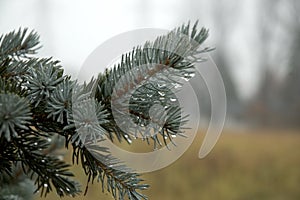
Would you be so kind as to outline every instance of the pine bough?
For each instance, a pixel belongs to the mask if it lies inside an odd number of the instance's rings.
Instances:
[[[54,189],[59,196],[69,195],[74,196],[81,192],[79,184],[71,178],[73,174],[68,170],[69,165],[62,160],[55,150],[64,147],[73,149],[73,164],[81,165],[90,182],[96,180],[102,183],[102,189],[110,192],[115,199],[148,199],[140,191],[148,188],[138,174],[128,168],[119,160],[113,157],[107,149],[101,146],[101,141],[107,138],[114,142],[120,142],[124,140],[131,144],[132,139],[141,138],[149,143],[153,142],[155,148],[169,144],[175,136],[182,135],[186,118],[182,113],[173,91],[180,89],[182,78],[189,79],[194,75],[194,63],[201,61],[200,53],[212,50],[208,48],[199,50],[199,46],[206,40],[209,32],[205,29],[197,30],[197,22],[192,28],[188,23],[151,42],[147,42],[142,46],[135,47],[132,51],[123,55],[120,63],[100,74],[94,79],[87,83],[80,85],[69,76],[65,75],[59,61],[48,58],[39,58],[34,56],[40,47],[37,33],[22,29],[0,36],[0,184],[0,188],[4,188],[25,175],[33,180],[37,191],[42,195],[46,195]],[[157,115],[154,121],[148,110],[155,104],[162,105],[165,109],[162,113],[159,109],[155,111]],[[17,198],[0,189],[0,199],[12,199]],[[115,117],[126,122],[120,125]],[[128,115],[132,120],[127,124]]]

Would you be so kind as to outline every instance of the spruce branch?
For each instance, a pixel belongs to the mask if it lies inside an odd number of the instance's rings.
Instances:
[[[142,46],[135,47],[131,52],[122,55],[121,62],[110,69],[106,70],[105,74],[99,75],[98,90],[96,97],[104,103],[111,115],[113,112],[118,113],[119,121],[125,121],[123,125],[127,131],[120,129],[116,123],[112,121],[104,126],[109,133],[114,133],[120,141],[124,137],[128,142],[132,141],[130,135],[137,137],[137,133],[147,140],[152,137],[154,144],[161,144],[157,134],[152,133],[158,133],[162,136],[165,146],[168,140],[172,142],[172,138],[178,135],[183,135],[183,131],[187,116],[182,116],[174,94],[178,91],[182,84],[182,79],[187,80],[193,77],[195,72],[194,65],[197,62],[202,62],[204,60],[199,54],[213,50],[209,48],[203,48],[199,50],[200,45],[205,41],[208,36],[208,30],[202,28],[199,32],[197,29],[197,21],[191,29],[189,23],[174,30],[165,35],[159,37],[153,42],[147,42]],[[166,118],[161,120],[152,120],[149,115],[145,115],[151,106],[157,104],[162,105],[166,110]],[[128,115],[135,121],[135,125],[126,126]],[[152,126],[146,126],[151,122]],[[129,97],[131,102],[126,101]],[[114,136],[111,134],[111,140]]]
[[[87,99],[73,104],[73,111],[72,115],[71,124],[65,127],[65,130],[72,128],[76,129],[73,134],[71,139],[74,144],[83,146],[87,141],[92,141],[95,143],[100,139],[102,139],[106,131],[102,128],[102,124],[107,122],[107,114],[100,102],[97,102],[93,99]]]
[[[58,159],[57,155],[52,154],[53,149],[49,142],[53,136],[53,129],[44,131],[43,127],[48,126],[57,128],[54,123],[48,122],[45,123],[44,113],[46,102],[55,86],[63,80],[62,75],[63,72],[58,65],[58,62],[51,59],[42,59],[30,57],[38,48],[38,37],[36,33],[32,32],[27,35],[27,29],[16,31],[0,37],[0,85],[0,154],[1,162],[0,167],[1,171],[0,175],[0,179],[7,175],[11,176],[12,181],[18,178],[13,176],[12,170],[20,165],[22,174],[27,174],[29,178],[34,179],[37,186],[37,190],[42,189],[41,195],[47,195],[54,187],[56,191],[60,196],[67,195],[76,195],[80,191],[77,183],[68,178],[73,175],[67,169],[68,165],[64,162]]]
[[[93,183],[95,179],[102,184],[102,191],[104,192],[106,185],[106,190],[112,194],[115,199],[125,199],[126,195],[129,199],[136,200],[146,199],[148,198],[137,190],[143,190],[148,189],[149,185],[140,183],[144,180],[139,178],[139,175],[135,173],[130,169],[124,165],[117,159],[111,156],[106,148],[100,147],[92,143],[86,144],[87,147],[78,147],[74,146],[73,162],[79,163],[79,157],[81,160],[81,164],[88,178],[85,194],[88,189],[88,184],[91,180]]]
[[[102,126],[111,120],[106,109],[104,107],[101,102],[93,98],[93,88],[96,80],[92,79],[88,84],[78,85],[74,85],[73,92],[73,102],[72,106],[73,110],[69,124],[65,126],[64,130],[71,134],[68,141],[72,143],[73,151],[73,163],[80,163],[85,173],[88,177],[88,181],[85,193],[88,191],[88,185],[90,181],[94,182],[95,179],[102,184],[102,191],[106,187],[108,192],[112,194],[115,199],[124,199],[126,195],[128,198],[137,200],[140,199],[145,199],[147,198],[136,190],[145,190],[149,186],[145,184],[141,184],[142,179],[138,179],[138,174],[134,173],[117,159],[110,155],[109,150],[101,146],[101,141],[103,141],[108,133]]]
[[[41,190],[41,196],[44,195],[45,196],[52,191],[52,185],[56,190],[56,191],[59,196],[70,195],[74,196],[80,192],[79,185],[75,182],[68,178],[74,175],[66,169],[70,166],[69,165],[55,157],[47,155],[41,154],[41,149],[47,149],[49,142],[38,135],[37,138],[33,138],[34,133],[24,133],[24,136],[22,138],[15,140],[15,144],[18,148],[18,153],[22,162],[22,168],[26,175],[34,179],[37,186],[36,192],[37,191]]]
[[[59,61],[51,61],[51,58],[47,59],[38,60],[36,63],[34,67],[29,68],[28,72],[26,76],[26,81],[25,85],[28,89],[28,95],[30,95],[30,101],[35,103],[35,107],[37,107],[42,100],[50,98],[52,92],[56,87],[59,83],[63,81],[65,77],[63,77],[61,73],[62,73],[61,66],[58,65]]]
[[[1,35],[0,38],[0,59],[2,60],[3,58],[12,57],[17,58],[24,57],[28,57],[28,55],[35,54],[40,47],[39,44],[39,37],[37,33],[33,31],[32,30],[29,34],[27,28],[23,29],[20,28],[18,31],[13,31],[5,35]]]
[[[69,178],[74,175],[68,170],[69,165],[64,162],[52,151],[61,146],[55,138],[64,138],[64,147],[72,146],[73,152],[73,164],[80,164],[88,178],[87,191],[89,182],[99,181],[102,185],[102,190],[106,189],[116,199],[123,199],[128,198],[134,200],[148,199],[141,192],[149,187],[135,172],[127,167],[117,158],[110,154],[107,148],[102,147],[100,143],[108,137],[112,142],[116,136],[118,141],[124,140],[131,144],[132,138],[140,136],[149,143],[149,139],[153,139],[155,148],[172,142],[174,137],[184,135],[184,126],[187,121],[187,116],[183,115],[176,94],[182,85],[184,80],[189,80],[195,74],[194,63],[203,61],[202,54],[212,49],[206,48],[198,49],[208,36],[208,31],[203,28],[198,32],[197,23],[192,27],[188,23],[151,42],[147,42],[142,46],[135,47],[132,51],[123,55],[120,63],[100,74],[89,82],[81,85],[64,74],[59,62],[49,58],[37,58],[33,56],[39,48],[39,36],[34,32],[28,33],[27,29],[22,29],[0,36],[0,180],[4,180],[5,176],[15,176],[14,169],[21,165],[20,173],[24,174],[34,181],[37,191],[41,191],[41,195],[46,195],[54,189],[59,196],[72,195],[77,195],[80,191],[78,183]],[[128,115],[133,123],[126,123]],[[118,125],[115,116],[122,121]],[[124,125],[126,129],[122,129],[119,125]]]
[[[0,122],[1,120],[0,129],[0,137],[2,137],[2,134],[9,142],[11,139],[11,137],[17,137],[19,136],[17,131],[15,130],[18,128],[27,130],[29,128],[25,125],[28,125],[30,120],[32,119],[30,109],[28,103],[25,98],[20,98],[19,96],[11,94],[0,94]]]
[[[72,98],[72,92],[75,85],[75,82],[70,80],[70,78],[66,78],[59,84],[55,88],[51,95],[47,104],[46,112],[49,113],[47,117],[49,118],[52,117],[52,119],[63,124],[69,124],[70,122],[72,110],[71,106]]]

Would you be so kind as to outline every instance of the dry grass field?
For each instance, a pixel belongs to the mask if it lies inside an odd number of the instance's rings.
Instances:
[[[144,193],[149,196],[149,200],[296,200],[300,199],[300,136],[299,131],[295,131],[255,130],[250,131],[225,131],[211,153],[205,158],[201,160],[197,157],[200,146],[203,138],[203,134],[199,133],[194,141],[192,145],[184,155],[173,164],[161,170],[143,175],[143,177],[152,187]],[[102,194],[100,185],[96,183],[90,188],[87,196],[80,196],[75,199],[102,200],[113,200],[109,193]],[[73,170],[84,187],[86,182],[85,178],[82,174],[80,168],[75,167]],[[59,199],[60,198],[52,194],[42,199],[49,200]],[[62,198],[68,200],[74,198]]]

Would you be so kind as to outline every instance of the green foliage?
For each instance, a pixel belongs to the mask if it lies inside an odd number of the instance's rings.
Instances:
[[[13,183],[17,179],[13,172],[16,168],[33,181],[37,192],[45,196],[54,189],[59,196],[71,195],[75,196],[81,191],[78,183],[69,178],[74,175],[68,170],[69,165],[60,159],[55,150],[60,147],[59,142],[55,138],[63,138],[64,147],[72,146],[73,152],[73,164],[80,164],[89,181],[98,180],[102,185],[102,190],[106,190],[112,194],[115,199],[123,199],[127,197],[132,200],[147,199],[139,192],[148,188],[148,184],[143,184],[138,174],[128,168],[119,160],[113,157],[107,149],[101,146],[101,141],[105,140],[106,136],[113,141],[115,137],[121,142],[123,138],[130,144],[132,139],[131,133],[140,134],[147,142],[151,137],[155,144],[165,145],[178,135],[182,135],[186,118],[182,113],[173,91],[178,90],[182,84],[182,79],[190,79],[194,74],[194,63],[203,60],[198,55],[211,49],[198,50],[200,44],[208,37],[208,32],[205,28],[197,32],[197,22],[191,29],[189,24],[172,31],[167,35],[159,37],[153,42],[147,42],[144,46],[134,48],[132,52],[123,55],[120,63],[89,82],[81,85],[64,74],[59,62],[49,58],[37,58],[33,56],[39,48],[38,35],[34,32],[28,33],[26,29],[0,36],[0,180],[9,175],[8,181],[0,183],[4,187]],[[128,114],[123,108],[130,106],[129,116],[135,120],[127,132],[121,129],[114,119],[113,111],[117,111],[120,119],[125,121]],[[164,109],[158,108],[151,113],[149,109],[156,104],[162,105]],[[161,137],[149,133],[158,131]],[[128,103],[122,101],[130,96]],[[152,117],[159,120],[153,122]]]
[[[24,176],[19,176],[20,177],[16,178],[16,182],[11,182],[11,177],[7,176],[2,176],[2,180],[1,181],[2,185],[0,192],[0,200],[24,200],[33,199],[33,195],[32,190],[33,184],[29,179]],[[18,176],[17,172],[17,170],[14,175]]]
[[[51,61],[51,59],[40,59],[42,60],[37,60],[33,67],[29,68],[26,75],[26,82],[25,87],[27,87],[28,93],[29,98],[30,96],[30,101],[37,107],[41,101],[46,100],[49,98],[53,91],[58,85],[61,81],[63,81],[65,77],[62,76],[60,66],[57,66],[58,62],[59,61]]]
[[[203,28],[197,32],[197,21],[191,29],[189,24],[175,29],[166,35],[158,37],[154,42],[146,42],[143,46],[134,48],[132,51],[122,56],[120,63],[112,68],[107,70],[105,74],[99,74],[98,89],[96,93],[96,98],[104,103],[106,109],[111,110],[112,107],[118,115],[113,117],[120,119],[119,122],[124,121],[123,123],[131,123],[127,120],[123,120],[128,117],[128,103],[130,108],[129,112],[133,120],[137,122],[128,127],[124,127],[121,130],[114,120],[104,125],[105,129],[109,130],[110,138],[113,139],[112,132],[120,140],[123,138],[130,143],[132,134],[138,138],[138,134],[147,141],[151,138],[154,142],[155,148],[157,144],[162,145],[161,141],[157,135],[161,135],[165,145],[177,135],[182,135],[186,116],[181,116],[181,110],[177,102],[173,102],[174,96],[174,92],[178,91],[183,83],[182,80],[188,80],[195,75],[194,63],[204,61],[199,55],[212,49],[207,48],[199,50],[199,47],[208,36],[208,31]],[[166,118],[150,124],[152,126],[144,126],[154,121],[147,115],[150,107],[155,104],[163,105],[166,111]],[[132,99],[130,103],[125,100],[129,97]]]
[[[30,109],[26,99],[25,99],[13,94],[0,94],[0,120],[2,125],[0,131],[0,137],[4,136],[5,137],[7,141],[11,141],[11,137],[18,137],[18,132],[17,134],[16,128],[18,128],[28,130],[28,127],[26,126],[32,118],[31,117]]]
[[[0,36],[1,47],[0,52],[0,57],[4,58],[7,57],[18,57],[16,58],[22,57],[26,57],[31,54],[35,54],[38,49],[40,48],[39,43],[39,38],[38,34],[33,31],[28,34],[27,35],[28,31],[27,29],[19,29],[17,32],[13,31],[5,35]]]

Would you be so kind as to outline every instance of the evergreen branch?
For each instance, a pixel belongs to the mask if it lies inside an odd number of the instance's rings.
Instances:
[[[33,184],[22,172],[20,165],[15,165],[17,166],[13,166],[12,173],[9,175],[0,173],[0,199],[3,200],[26,200],[33,199],[33,194],[32,190]]]
[[[26,91],[19,82],[17,82],[11,79],[7,80],[6,78],[2,78],[0,75],[0,93],[3,94],[8,94],[12,93],[21,97],[25,97],[26,95],[25,96]]]
[[[69,77],[64,75],[58,61],[53,61],[52,58],[42,59],[30,57],[39,47],[38,35],[34,32],[28,33],[26,29],[0,36],[0,160],[0,181],[6,174],[14,176],[12,172],[15,167],[20,164],[24,173],[34,180],[38,190],[41,190],[41,195],[46,195],[54,188],[59,196],[78,194],[79,188],[77,183],[68,178],[74,175],[68,171],[68,165],[50,153],[60,145],[50,139],[56,136],[64,136],[66,148],[71,143],[73,147],[73,163],[80,161],[85,173],[88,177],[88,182],[96,180],[102,183],[102,189],[106,188],[115,199],[121,199],[127,198],[137,200],[147,198],[140,191],[148,188],[147,184],[142,184],[138,174],[123,165],[120,161],[109,154],[108,150],[95,144],[103,139],[106,134],[112,141],[116,135],[119,141],[124,139],[131,144],[131,137],[130,133],[139,134],[149,142],[149,138],[153,139],[155,148],[157,144],[162,145],[162,140],[167,147],[169,141],[173,142],[172,138],[178,135],[182,135],[187,116],[183,116],[175,93],[182,84],[182,78],[187,80],[193,77],[195,62],[203,61],[200,55],[212,49],[207,48],[198,50],[199,46],[208,37],[208,32],[205,28],[197,31],[197,22],[191,29],[189,25],[184,25],[163,36],[159,37],[153,42],[147,42],[142,46],[137,47],[127,54],[123,55],[120,63],[99,76],[96,80],[92,79],[88,84],[79,85]],[[117,112],[118,117],[122,120],[129,116],[134,123],[127,124],[129,132],[119,127],[112,112]],[[122,123],[126,125],[126,119]]]
[[[4,136],[8,142],[9,141],[10,141],[12,137],[17,137],[19,136],[16,130],[18,128],[25,129],[23,130],[28,130],[28,129],[27,125],[31,122],[28,122],[32,119],[30,109],[28,103],[25,98],[20,98],[19,96],[11,94],[0,94],[0,137]]]
[[[75,195],[80,192],[78,183],[73,181],[67,177],[70,177],[74,175],[67,170],[69,165],[53,156],[41,154],[41,150],[46,150],[49,146],[49,142],[38,134],[32,131],[30,132],[23,132],[21,138],[14,139],[14,144],[18,149],[18,154],[19,158],[22,162],[21,164],[24,173],[28,175],[31,179],[35,179],[35,183],[37,187],[36,191],[42,190],[41,195],[46,195],[52,191],[52,187],[53,185],[58,195],[62,196],[67,195]]]
[[[96,179],[102,183],[102,191],[104,192],[105,185],[108,192],[112,194],[115,199],[124,199],[126,195],[130,199],[135,200],[148,199],[145,195],[140,194],[137,190],[146,190],[149,186],[145,184],[141,184],[142,179],[138,178],[139,175],[130,171],[126,166],[120,164],[119,160],[115,158],[110,155],[106,148],[100,147],[93,145],[87,145],[89,149],[88,151],[86,147],[81,147],[81,148],[74,146],[73,162],[79,163],[79,157],[81,160],[81,164],[85,172],[88,177],[88,182],[93,181]],[[88,183],[87,184],[85,194],[88,189]]]
[[[52,64],[52,65],[56,65],[59,61],[51,61],[51,58],[41,58],[43,59],[33,58],[16,60],[16,59],[7,58],[0,67],[1,69],[2,67],[2,73],[0,73],[0,76],[7,79],[13,79],[17,82],[24,81],[25,75],[29,74],[28,70],[34,68],[36,68],[40,66]]]
[[[62,76],[63,72],[63,71],[59,65],[58,66],[59,61],[52,61],[50,57],[49,59],[43,59],[37,60],[37,61],[34,67],[31,68],[30,67],[26,76],[26,82],[24,86],[28,88],[28,95],[31,97],[30,100],[33,104],[34,102],[36,108],[40,103],[42,101],[51,97],[49,96],[59,83],[63,81],[65,77]]]
[[[102,126],[110,121],[107,111],[101,103],[92,98],[93,94],[93,85],[95,85],[95,80],[91,80],[88,84],[74,86],[73,96],[72,113],[69,122],[65,127],[64,130],[71,134],[69,137],[73,147],[73,163],[81,161],[81,165],[85,173],[88,177],[88,181],[85,194],[88,189],[88,183],[96,179],[101,182],[103,191],[105,186],[115,199],[124,199],[126,194],[131,199],[146,199],[146,197],[135,190],[145,189],[149,186],[144,184],[138,184],[142,181],[136,173],[131,173],[127,167],[123,165],[119,165],[119,161],[111,156],[106,148],[102,147],[95,143],[103,140],[106,133],[106,131]],[[105,155],[101,154],[101,152],[107,154]]]
[[[67,129],[75,128],[74,134],[73,134],[71,139],[73,144],[74,143],[77,145],[84,146],[87,141],[94,141],[95,143],[100,139],[102,139],[106,131],[102,128],[102,124],[107,122],[107,114],[100,102],[96,102],[94,99],[90,98],[73,104],[73,110],[72,117],[70,120],[71,124],[65,126],[64,130],[69,130]]]
[[[33,31],[29,33],[27,33],[27,28],[23,29],[20,28],[18,31],[13,31],[5,35],[0,36],[0,60],[9,56],[25,57],[29,54],[35,54],[36,52],[40,47],[39,45],[38,47],[39,41],[39,37],[37,33]]]
[[[57,86],[52,93],[47,104],[46,112],[49,113],[47,117],[49,118],[52,117],[52,119],[62,124],[70,124],[70,122],[72,110],[71,106],[72,102],[72,94],[75,84],[75,82],[70,80],[69,76],[68,78],[66,78],[59,84]]]
[[[11,175],[12,171],[12,161],[17,161],[18,159],[16,152],[16,149],[12,143],[7,141],[5,137],[0,137],[0,141],[2,145],[0,145],[0,161],[1,159],[0,166],[0,186],[2,182],[1,178],[2,179],[5,174],[10,175]]]
[[[181,135],[183,126],[186,122],[186,116],[182,116],[178,109],[178,103],[174,94],[182,84],[182,79],[187,80],[194,76],[195,71],[194,64],[204,60],[199,55],[211,50],[210,48],[198,49],[208,36],[208,31],[203,28],[197,32],[197,21],[191,29],[190,24],[184,25],[172,31],[166,35],[158,37],[154,42],[147,42],[141,47],[136,47],[129,53],[123,55],[119,64],[111,69],[106,70],[106,74],[100,74],[98,78],[98,91],[96,94],[97,99],[103,102],[111,115],[114,111],[125,120],[129,116],[135,120],[136,125],[128,128],[129,133],[121,129],[115,121],[111,121],[103,126],[109,133],[115,133],[118,139],[125,138],[128,142],[132,141],[128,134],[133,135],[139,132],[145,140],[151,135],[155,135],[152,139],[157,143],[161,144],[156,134],[151,134],[150,132],[160,133],[164,139],[164,143],[167,144],[165,139],[174,137]],[[155,103],[163,106],[166,110],[166,117],[163,121],[164,126],[159,130],[156,128],[162,125],[157,122],[162,120],[157,120],[150,119],[150,115],[145,115]],[[142,128],[149,123],[156,124],[151,130]],[[174,112],[177,116],[169,116]],[[126,101],[129,97],[131,102]],[[113,135],[109,137],[113,140]],[[177,113],[173,111],[177,109]]]

